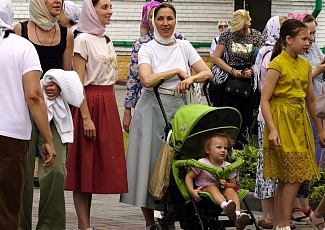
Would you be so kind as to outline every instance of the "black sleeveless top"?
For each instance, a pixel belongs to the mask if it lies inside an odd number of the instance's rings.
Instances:
[[[55,69],[63,69],[63,54],[66,48],[67,38],[67,28],[64,27],[60,25],[59,24],[61,37],[60,39],[60,43],[58,45],[52,46],[45,46],[39,45],[32,43],[35,47],[39,56],[40,61],[43,72],[43,76],[49,69],[57,68]],[[25,22],[20,22],[21,24],[22,29],[21,33],[23,37],[29,40],[28,36],[28,32],[27,25],[28,21],[23,21]]]

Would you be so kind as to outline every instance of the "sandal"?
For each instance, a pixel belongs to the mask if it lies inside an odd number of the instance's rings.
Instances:
[[[291,221],[290,222],[290,228],[292,229],[296,229],[296,225]]]
[[[316,227],[320,224],[324,224],[324,219],[323,217],[317,218],[315,217],[313,211],[310,215],[310,217],[308,217],[307,216],[306,221],[308,225],[316,230],[318,230],[318,227]],[[321,230],[325,230],[325,226],[324,228]]]
[[[236,214],[236,203],[233,201],[228,201],[228,203],[224,208],[224,213],[228,216],[229,220],[235,221],[237,217]]]
[[[245,228],[249,221],[249,217],[248,214],[244,213],[241,213],[237,218],[236,223],[235,221],[236,230],[241,230],[245,229]]]
[[[310,215],[313,211],[309,206],[309,209],[305,212],[303,213],[308,217],[310,217]]]
[[[299,222],[306,222],[306,214],[305,216],[303,210],[299,207],[293,207],[292,209],[292,213],[299,212],[303,213],[303,216],[293,217],[292,215],[292,220]]]
[[[263,222],[261,226],[263,229],[273,229],[273,223],[269,222]]]
[[[258,220],[258,226],[262,226],[262,224],[266,221],[264,220]]]

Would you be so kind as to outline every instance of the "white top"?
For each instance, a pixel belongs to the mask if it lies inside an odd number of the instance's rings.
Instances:
[[[216,41],[218,41],[219,37],[220,36],[218,36],[214,38],[211,43],[210,52],[210,56],[213,55],[217,45]]]
[[[31,132],[32,128],[27,105],[24,94],[22,75],[35,70],[41,71],[41,67],[38,55],[36,49],[28,40],[14,34],[10,34],[9,37],[3,39],[2,43],[0,45],[0,77],[1,81],[0,88],[0,135],[3,136],[24,140],[29,140],[31,136]]]
[[[192,169],[197,176],[196,176],[195,180],[195,184],[199,187],[203,187],[208,186],[215,185],[216,180],[216,176],[214,175],[213,175],[205,170],[193,167],[190,169]],[[209,166],[213,166],[214,167],[210,162],[208,158],[202,158],[198,160],[198,161],[205,164]],[[231,179],[236,177],[236,172],[234,171],[232,171],[227,179]],[[230,163],[226,161],[223,161],[222,165],[219,167],[225,167],[229,165],[230,165]]]
[[[186,72],[187,72],[186,67],[187,63],[185,63],[181,49],[177,43],[171,46],[167,46],[159,44],[154,40],[152,40],[147,43],[142,44],[138,54],[138,61],[139,65],[145,63],[150,65],[152,69],[152,73],[158,73],[167,71],[175,68],[179,68]],[[188,62],[190,66],[192,65],[201,59],[201,57],[190,43],[189,41],[185,40],[177,40],[182,43],[184,49],[185,55],[189,59]],[[178,83],[180,82],[179,78],[175,74],[175,76],[164,82],[161,86],[163,88],[176,91]]]
[[[76,37],[74,43],[74,53],[79,53],[86,61],[86,69],[85,76],[83,84],[84,86],[91,85],[114,85],[118,78],[118,67],[115,50],[112,41],[106,43],[106,38],[93,35],[85,33],[82,33]]]

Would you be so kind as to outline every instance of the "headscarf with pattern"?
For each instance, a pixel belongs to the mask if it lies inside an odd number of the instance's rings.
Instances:
[[[307,16],[311,14],[302,13],[302,14],[297,13],[297,14],[293,12],[289,12],[291,13],[288,13],[288,18],[291,19],[296,19],[302,21],[303,21],[303,19]]]
[[[31,0],[29,7],[29,12],[31,20],[38,26],[44,30],[51,30],[55,24],[59,19],[59,15],[55,17],[52,16],[49,12],[44,2],[44,0]]]
[[[151,1],[153,2],[149,2],[144,5],[142,11],[142,16],[140,26],[140,34],[141,36],[145,36],[149,31],[149,18],[148,20],[150,10],[160,4],[160,2],[156,1]]]
[[[14,14],[12,6],[11,0],[2,0],[0,6],[0,45],[4,37],[6,29],[7,30],[11,30],[13,22]]]
[[[280,21],[280,16],[276,15],[278,16],[271,17],[268,21],[263,32],[264,39],[263,43],[264,43],[262,48],[260,49],[258,54],[256,58],[254,69],[254,74],[259,82],[260,78],[260,75],[261,67],[265,54],[269,52],[272,52],[273,47],[280,36],[280,26],[281,28]],[[257,88],[257,84],[256,86],[255,90]]]
[[[105,29],[105,25],[101,23],[98,17],[94,7],[92,3],[92,0],[84,0],[83,6],[81,12],[78,25],[76,29],[77,30],[81,32],[87,33],[99,36],[104,36]]]

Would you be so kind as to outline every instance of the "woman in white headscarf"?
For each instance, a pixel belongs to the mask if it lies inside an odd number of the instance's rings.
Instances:
[[[146,229],[149,229],[154,223],[154,209],[161,210],[162,207],[157,207],[152,196],[148,191],[148,182],[151,175],[157,159],[159,151],[163,141],[165,123],[156,98],[153,91],[153,87],[162,79],[165,80],[158,90],[169,121],[171,120],[177,109],[184,105],[182,93],[189,89],[193,82],[204,82],[207,78],[211,79],[212,75],[211,71],[190,43],[185,40],[176,40],[174,36],[177,21],[175,8],[171,4],[163,3],[155,7],[153,17],[154,39],[142,45],[138,54],[139,62],[139,74],[144,90],[139,99],[136,105],[134,115],[131,123],[127,157],[127,165],[129,192],[121,195],[121,202],[141,207],[144,216],[146,221]],[[196,74],[191,76],[186,73],[186,64],[192,67]],[[184,51],[184,56],[189,60],[185,61],[181,49],[180,44],[182,44]]]
[[[56,69],[71,70],[72,65],[73,35],[71,31],[64,27],[59,25],[57,22],[62,11],[63,0],[31,0],[29,7],[30,20],[18,23],[14,26],[14,32],[32,42],[37,51],[44,75],[49,69]],[[36,225],[36,229],[65,229],[66,224],[65,205],[64,188],[66,180],[66,172],[65,165],[67,153],[67,144],[62,142],[59,133],[52,119],[50,125],[53,138],[53,142],[57,155],[56,160],[52,167],[45,170],[42,166],[42,158],[38,159],[38,174],[40,185],[40,196],[38,221]],[[31,120],[33,126],[31,139],[29,143],[28,165],[27,169],[23,195],[23,204],[20,223],[21,229],[32,229],[32,216],[35,157],[40,148],[42,142],[42,138],[33,120]],[[54,82],[50,82],[43,86],[48,100],[53,100],[60,95],[60,88]]]
[[[80,33],[75,40],[74,56],[73,60],[74,64],[74,69],[79,75],[81,81],[84,87],[84,99],[80,108],[73,108],[72,112],[74,127],[74,143],[69,144],[69,156],[67,162],[67,170],[68,174],[66,188],[73,191],[73,197],[78,219],[78,228],[81,230],[90,229],[90,216],[91,210],[92,194],[118,194],[127,192],[127,186],[126,167],[121,122],[119,116],[114,90],[114,85],[118,77],[118,72],[117,59],[112,40],[105,35],[105,26],[111,23],[112,9],[112,4],[110,0],[85,0],[82,9],[77,29]]]
[[[48,123],[47,112],[42,91],[39,82],[41,67],[37,53],[33,45],[28,41],[14,34],[12,29],[13,17],[13,10],[10,0],[2,0],[0,6],[0,77],[1,81],[0,88],[0,182],[0,201],[1,205],[0,218],[0,229],[18,229],[22,200],[22,189],[24,185],[24,180],[26,172],[26,164],[28,149],[28,141],[31,135],[30,115],[32,116],[43,138],[43,146],[42,156],[44,156],[44,167],[52,166],[55,156],[55,151],[53,145],[51,132]]]
[[[80,10],[78,6],[74,3],[70,1],[64,1],[64,15],[63,13],[60,17],[59,23],[63,26],[67,27],[67,28],[71,29],[72,32],[74,32],[76,28],[79,21],[80,14]]]

